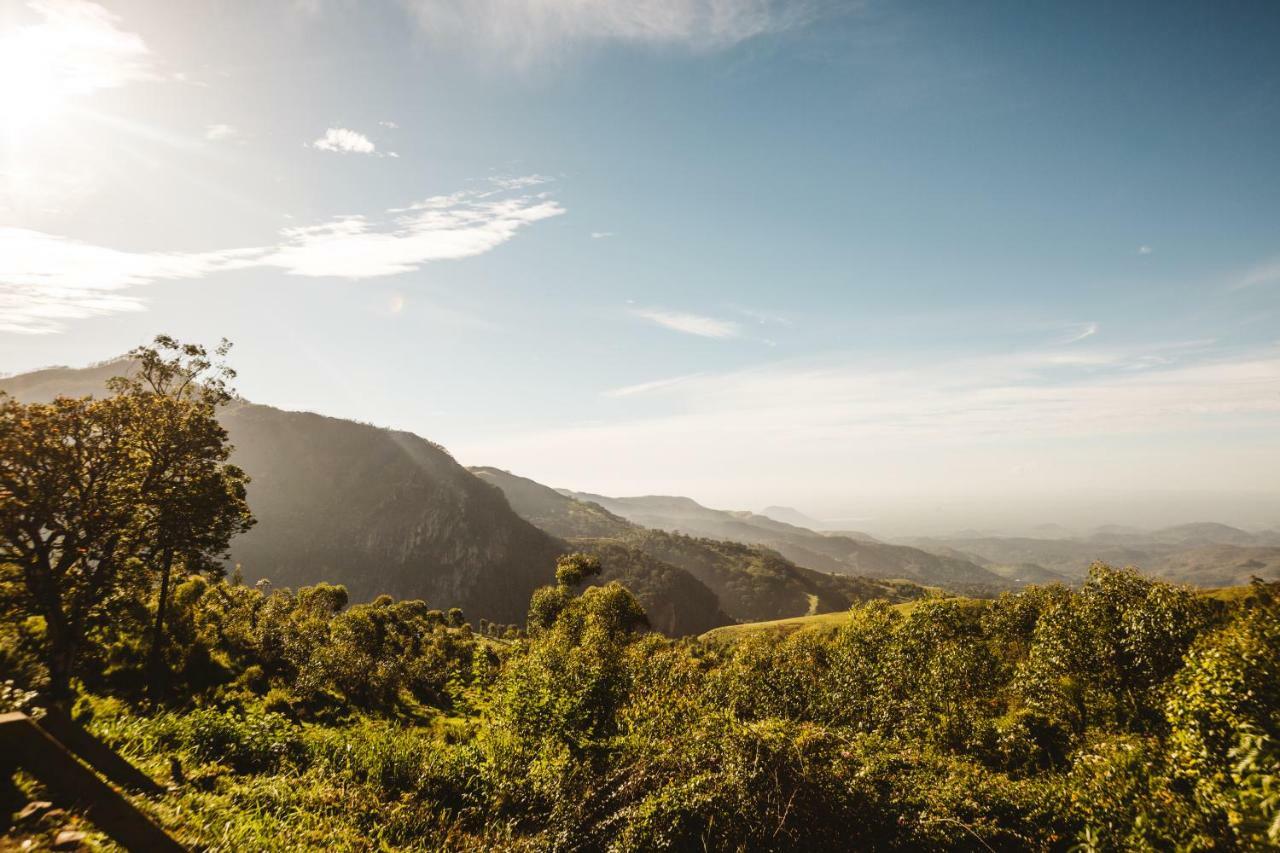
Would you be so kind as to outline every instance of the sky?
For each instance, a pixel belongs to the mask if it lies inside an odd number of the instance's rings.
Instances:
[[[1280,528],[1280,10],[1276,3],[930,2],[870,0],[310,0],[295,2],[0,0],[0,372],[107,360],[163,332],[205,344],[231,338],[240,392],[250,400],[410,430],[444,444],[464,464],[495,465],[552,485],[607,494],[683,494],[724,509],[787,504],[835,525],[894,532],[1011,527],[1038,522],[1156,524],[1204,519]]]

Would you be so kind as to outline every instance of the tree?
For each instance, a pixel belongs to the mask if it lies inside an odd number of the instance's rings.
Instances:
[[[576,552],[561,556],[557,562],[555,575],[557,583],[563,587],[574,588],[582,584],[587,578],[600,575],[602,567],[599,557],[581,552]]]
[[[118,395],[137,404],[141,421],[147,425],[136,437],[146,463],[140,498],[145,509],[145,566],[159,581],[148,664],[151,699],[157,701],[164,685],[165,623],[176,563],[186,574],[203,573],[220,575],[231,538],[254,524],[246,502],[245,489],[248,479],[242,469],[227,462],[232,449],[216,416],[216,408],[235,399],[229,383],[237,374],[222,361],[215,362],[203,345],[181,343],[169,336],[159,335],[151,346],[137,347],[128,355],[136,366],[131,375],[114,377],[107,385]],[[232,345],[223,339],[212,355],[224,359]]]
[[[8,397],[0,397],[0,560],[20,567],[28,607],[45,619],[45,656],[50,698],[58,705],[70,698],[70,678],[90,623],[108,614],[122,592],[121,576],[142,551],[145,511],[141,498],[143,469],[136,446],[137,431],[136,408],[129,401],[58,398],[53,403],[24,405]]]
[[[161,336],[154,347],[135,350],[136,375],[111,380],[114,396],[100,400],[60,398],[48,404],[23,404],[0,397],[0,560],[19,567],[28,607],[45,619],[45,660],[51,698],[59,704],[70,697],[70,680],[87,631],[152,576],[160,580],[151,657],[156,683],[163,651],[164,621],[175,564],[190,572],[218,572],[231,537],[253,523],[245,501],[245,473],[227,462],[230,452],[226,434],[215,419],[215,407],[232,398],[225,381],[234,374],[226,368],[214,368],[204,349]],[[225,342],[215,353],[226,354]]]

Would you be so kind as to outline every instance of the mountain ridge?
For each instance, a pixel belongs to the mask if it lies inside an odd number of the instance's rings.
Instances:
[[[597,504],[613,514],[649,528],[767,547],[797,564],[817,571],[884,579],[903,579],[931,586],[940,586],[959,592],[992,592],[1013,587],[1016,583],[965,559],[931,553],[915,547],[857,539],[842,534],[825,534],[752,513],[710,509],[687,497],[671,496],[645,496],[616,498],[590,493],[567,492],[572,497]]]

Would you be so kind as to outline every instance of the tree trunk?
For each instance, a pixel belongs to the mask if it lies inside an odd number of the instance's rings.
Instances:
[[[66,638],[55,642],[51,635],[47,663],[49,681],[48,696],[51,703],[58,707],[69,709],[74,697],[70,682],[72,676],[74,649]]]
[[[64,625],[61,612],[46,608],[46,665],[49,679],[48,698],[52,705],[69,709],[73,698],[73,692],[70,685],[75,655],[75,646],[71,631]]]
[[[158,704],[166,686],[167,681],[163,657],[165,634],[165,623],[173,560],[173,549],[165,549],[161,569],[161,581],[157,604],[148,664],[148,697],[153,707]]]

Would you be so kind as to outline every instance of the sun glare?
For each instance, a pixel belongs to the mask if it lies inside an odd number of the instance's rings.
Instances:
[[[33,132],[68,109],[72,100],[149,76],[148,51],[140,36],[116,28],[117,17],[93,3],[39,5],[44,21],[0,29],[0,131],[11,141],[28,139]]]
[[[11,134],[21,134],[40,126],[59,113],[65,105],[68,93],[65,83],[48,54],[40,50],[38,41],[22,39],[19,34],[0,39],[0,124]]]

